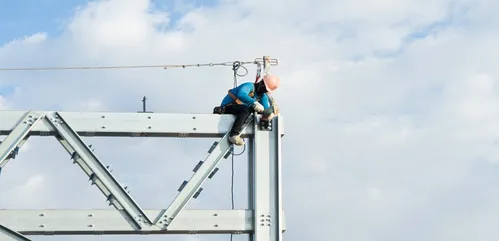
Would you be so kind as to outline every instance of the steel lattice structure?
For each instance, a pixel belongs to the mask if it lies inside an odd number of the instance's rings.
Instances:
[[[25,236],[36,235],[60,235],[163,234],[223,234],[249,234],[250,241],[281,241],[285,229],[282,206],[281,171],[281,139],[284,134],[282,116],[276,116],[271,122],[270,128],[264,128],[260,125],[262,116],[254,114],[246,125],[242,135],[248,139],[249,163],[248,208],[241,210],[190,210],[184,208],[192,198],[196,198],[202,190],[202,185],[218,170],[217,164],[230,155],[233,147],[228,140],[228,133],[234,120],[233,115],[197,114],[85,112],[29,111],[0,111],[0,135],[8,135],[0,145],[0,171],[5,171],[7,162],[16,157],[18,151],[30,136],[54,136],[71,156],[73,163],[78,164],[92,182],[104,195],[107,201],[117,209],[89,210],[10,210],[0,209],[0,240],[30,240]],[[192,177],[181,185],[178,194],[166,209],[158,210],[144,210],[134,200],[86,143],[80,138],[92,136],[107,137],[155,137],[222,138],[209,148],[207,157],[196,166]]]

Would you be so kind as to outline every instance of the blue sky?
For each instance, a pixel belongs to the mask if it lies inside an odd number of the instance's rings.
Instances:
[[[2,0],[0,3],[0,43],[4,44],[16,38],[20,38],[31,35],[37,32],[46,32],[50,35],[56,35],[62,30],[63,24],[73,15],[74,7],[86,3],[89,1],[79,0],[15,0],[17,1]]]
[[[50,36],[55,36],[63,30],[65,25],[73,15],[76,7],[84,5],[93,1],[85,0],[17,0],[13,1],[7,0],[0,0],[0,46],[17,38],[22,38],[37,32],[46,32]],[[175,7],[176,3],[187,3],[194,6],[212,6],[216,4],[216,0],[186,1],[153,0],[152,3],[157,9],[170,11]],[[182,15],[177,14],[172,14],[172,22]]]
[[[89,0],[20,0],[12,1],[2,0],[0,3],[0,47],[3,45],[16,39],[21,39],[39,32],[43,32],[47,34],[49,38],[56,38],[61,32],[65,30],[66,24],[70,22],[75,12],[76,8],[83,7],[90,2],[94,2]],[[209,7],[216,4],[216,0],[185,1],[151,0],[151,7],[161,11],[179,11],[177,12],[172,12],[170,16],[172,24],[181,17],[183,12],[188,11],[187,9],[178,9],[179,4],[187,4],[193,7],[205,6]],[[11,85],[6,85],[4,82],[4,86],[0,86],[2,95],[9,95],[15,90],[15,86]]]

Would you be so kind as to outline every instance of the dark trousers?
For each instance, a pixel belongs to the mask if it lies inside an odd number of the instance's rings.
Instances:
[[[230,136],[237,135],[238,135],[242,132],[242,128],[244,124],[253,111],[253,108],[243,105],[232,104],[225,107],[224,112],[224,114],[232,114],[236,117],[230,132]]]

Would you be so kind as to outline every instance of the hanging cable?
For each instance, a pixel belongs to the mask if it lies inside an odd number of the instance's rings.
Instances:
[[[232,154],[231,169],[231,209],[233,210],[235,209],[234,194],[234,178],[235,174],[234,165],[234,154]],[[233,235],[231,232],[230,237],[230,241],[233,241]]]
[[[237,78],[247,76],[248,72],[247,68],[242,65],[240,61],[234,61],[232,65],[233,74],[234,82],[234,88],[238,87],[238,83]],[[234,168],[235,164],[234,157],[238,156],[243,154],[246,148],[246,145],[244,145],[243,150],[242,152],[238,154],[234,154],[234,148],[232,148],[231,153],[231,207],[232,211],[235,207],[234,196],[234,180],[235,172]],[[245,74],[239,74],[238,72],[241,67],[245,70]],[[233,239],[233,234],[230,234],[230,241],[234,240]]]
[[[246,145],[243,146],[243,151],[240,152],[242,153],[236,154],[234,152],[234,148],[232,148],[231,153],[231,209],[233,210],[235,209],[234,192],[234,186],[235,168],[235,161],[234,157],[237,156],[241,155],[245,152],[246,148]],[[233,239],[233,234],[230,234],[230,241],[234,240]]]
[[[238,83],[237,82],[237,77],[243,77],[247,75],[248,74],[248,70],[245,66],[244,67],[240,61],[236,61],[231,65],[233,65],[232,70],[233,70],[234,78],[234,88],[237,87]],[[240,68],[242,68],[246,71],[245,72],[244,74],[239,74],[238,72]]]

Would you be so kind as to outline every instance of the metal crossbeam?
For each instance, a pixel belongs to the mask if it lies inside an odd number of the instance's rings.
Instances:
[[[53,127],[64,140],[65,141],[60,143],[65,147],[68,152],[72,153],[72,157],[89,176],[91,181],[96,184],[103,193],[107,196],[107,200],[118,209],[123,208],[127,216],[129,221],[133,224],[135,229],[140,229],[142,225],[151,223],[148,217],[139,206],[119,183],[105,166],[83,141],[78,135],[57,112],[53,113],[47,114]]]
[[[84,137],[88,136],[109,137],[177,137],[200,138],[222,138],[230,129],[235,119],[233,115],[195,114],[159,113],[109,112],[58,112],[59,115],[63,117],[80,136]],[[25,113],[24,111],[0,111],[0,135],[8,135],[13,131],[12,128]],[[32,128],[30,136],[53,136],[58,134],[47,119],[45,119]],[[253,134],[253,128],[251,127],[242,132],[243,138]],[[41,114],[51,113],[51,111],[35,111]]]
[[[38,122],[43,116],[35,112],[31,111],[24,114],[18,121],[15,126],[5,139],[1,142],[0,147],[0,170],[4,167],[11,158],[11,157],[15,157],[15,151],[19,149],[26,141],[31,130]]]
[[[188,182],[182,185],[180,191],[168,208],[157,217],[155,221],[156,224],[162,220],[163,225],[166,229],[172,223],[173,223],[176,217],[185,207],[194,196],[199,194],[200,188],[202,185],[210,176],[212,174],[222,158],[227,158],[234,146],[229,141],[229,131],[227,134],[219,141],[214,143],[208,152],[209,154],[199,167],[196,167],[194,173]],[[246,121],[245,125],[243,126],[243,130],[253,121],[253,114]]]
[[[26,235],[92,235],[96,234],[109,235],[123,235],[127,234],[131,235],[150,234],[216,234],[239,233],[247,234],[252,232],[253,228],[253,210],[184,210],[178,216],[175,223],[170,226],[168,230],[163,230],[160,225],[151,225],[145,226],[140,230],[135,230],[122,218],[122,214],[117,210],[102,209],[92,210],[80,210],[0,210],[0,223],[6,225],[20,233]],[[161,212],[161,210],[144,210],[148,216],[154,216]]]

